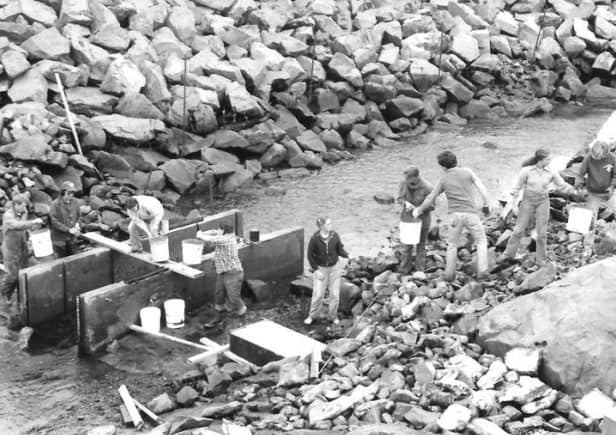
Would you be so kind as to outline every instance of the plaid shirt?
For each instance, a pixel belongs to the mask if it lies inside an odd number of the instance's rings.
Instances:
[[[238,246],[236,237],[234,234],[230,234],[209,238],[208,242],[212,243],[215,247],[215,251],[214,260],[217,273],[222,273],[232,271],[242,271],[243,269],[238,254]]]

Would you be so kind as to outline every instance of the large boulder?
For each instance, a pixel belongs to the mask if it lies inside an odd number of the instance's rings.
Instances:
[[[63,153],[54,151],[47,143],[45,137],[41,134],[35,134],[37,135],[27,136],[11,144],[0,146],[0,155],[7,155],[14,159],[44,164],[65,168],[68,163],[68,156]]]
[[[118,103],[118,98],[109,94],[105,94],[95,87],[76,87],[74,88],[66,89],[65,94],[70,107],[73,112],[86,115],[97,113],[111,113],[114,106]]]
[[[613,283],[616,279],[616,258],[609,258],[573,271],[564,278],[535,293],[520,297],[496,307],[481,319],[479,325],[479,341],[490,352],[501,356],[514,347],[534,347],[538,343],[543,343],[543,362],[539,375],[553,387],[571,394],[583,394],[597,387],[610,395],[616,386],[616,339],[612,333],[616,328],[616,294],[613,290]]]
[[[121,95],[127,92],[138,92],[146,85],[146,80],[136,65],[131,61],[119,55],[112,61],[107,70],[100,89],[104,92]]]
[[[43,77],[41,73],[34,69],[31,69],[16,79],[8,90],[8,96],[10,97],[11,101],[17,103],[27,101],[33,101],[43,103],[47,102],[48,90],[47,80]]]
[[[70,53],[70,42],[54,27],[42,31],[31,37],[23,43],[21,47],[28,52],[28,54],[35,58],[42,59],[57,59]]]
[[[164,173],[169,183],[178,193],[183,194],[193,186],[197,179],[197,175],[199,171],[205,168],[205,164],[201,161],[188,159],[174,159],[168,161],[159,167]]]

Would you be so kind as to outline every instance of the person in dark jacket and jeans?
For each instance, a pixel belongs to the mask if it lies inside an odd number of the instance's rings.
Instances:
[[[340,323],[337,314],[339,305],[341,277],[342,271],[339,262],[339,257],[348,258],[348,254],[345,250],[338,234],[332,230],[332,221],[328,218],[317,218],[317,225],[319,230],[313,234],[309,242],[307,254],[313,276],[313,289],[310,312],[304,323],[310,325],[322,308],[325,290],[329,289],[328,308],[328,319],[335,324]]]

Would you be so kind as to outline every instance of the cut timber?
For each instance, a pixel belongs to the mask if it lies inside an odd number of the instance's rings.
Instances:
[[[229,351],[225,351],[223,355],[229,359],[240,364],[245,364],[249,366],[254,369],[259,368],[255,364],[243,358],[228,350]],[[206,337],[202,337],[200,340],[201,343],[205,345],[211,345],[212,347],[219,346],[217,343],[211,340]]]
[[[203,275],[203,271],[185,265],[174,261],[158,262],[154,261],[149,253],[140,252],[140,253],[131,252],[130,246],[126,243],[117,241],[106,237],[96,232],[90,232],[82,234],[82,236],[91,242],[96,243],[121,253],[132,257],[153,265],[164,268],[178,274],[191,278],[196,278]]]
[[[153,412],[139,402],[135,399],[133,398],[134,403],[138,410],[142,412],[156,424],[160,424],[161,422],[159,417]]]
[[[154,337],[160,338],[177,343],[182,344],[200,349],[207,350],[211,350],[211,347],[200,344],[159,332],[148,331],[140,326],[136,325],[130,325],[129,328],[130,330]]]
[[[131,396],[126,386],[123,384],[119,387],[118,391],[128,412],[133,423],[135,428],[139,429],[143,427],[144,423],[135,405],[134,400]]]
[[[217,346],[219,347],[212,348],[202,353],[190,357],[185,361],[189,364],[195,364],[208,358],[219,354],[225,352],[229,350],[229,345]]]
[[[263,365],[272,361],[296,356],[303,357],[311,354],[316,349],[323,352],[326,345],[295,331],[268,320],[263,320],[256,323],[234,330],[230,332],[230,348],[232,352],[258,365]]]

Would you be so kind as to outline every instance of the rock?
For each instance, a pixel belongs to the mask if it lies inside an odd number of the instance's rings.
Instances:
[[[164,118],[164,114],[148,100],[146,96],[140,93],[128,92],[119,100],[117,106],[115,107],[115,111],[121,114],[129,117],[154,119],[163,120]]]
[[[199,396],[199,393],[189,386],[184,386],[176,395],[176,402],[181,406],[187,407],[193,405],[193,404]]]
[[[89,430],[88,431],[86,435],[115,435],[116,433],[116,429],[115,425],[102,425],[104,426],[100,426],[93,428]]]
[[[392,204],[395,202],[395,198],[391,195],[387,193],[378,193],[374,195],[374,200],[378,203],[383,205],[387,205]]]
[[[595,419],[602,419],[607,416],[614,416],[614,412],[616,411],[614,401],[607,395],[598,389],[595,388],[581,398],[576,407],[578,411],[587,417]]]
[[[470,422],[472,414],[469,408],[456,404],[451,404],[445,411],[436,422],[441,429],[447,431],[456,431],[460,432],[465,430],[466,426]]]
[[[90,69],[90,78],[97,81],[102,81],[109,65],[111,61],[109,53],[102,48],[90,43],[87,39],[83,37],[72,38],[70,43],[72,55],[76,62],[87,65]]]
[[[90,42],[109,50],[119,52],[123,52],[127,50],[131,42],[128,31],[114,24],[110,24],[102,27],[90,37]]]
[[[474,418],[468,426],[468,430],[470,430],[473,434],[478,435],[505,435],[509,434],[502,429],[495,423],[489,420],[482,418]]]
[[[352,429],[351,431],[347,432],[347,435],[372,435],[376,434],[381,435],[420,435],[414,430],[409,428],[405,425],[396,423],[374,423],[372,424],[363,424],[360,426]],[[327,432],[331,434],[331,431]]]
[[[616,63],[616,59],[613,55],[608,52],[601,52],[597,57],[593,63],[592,66],[593,69],[605,73],[609,73],[612,69],[615,63]]]
[[[67,0],[62,2],[59,19],[59,23],[63,26],[69,23],[80,24],[80,25],[89,26],[92,22],[92,15],[87,0]]]
[[[604,101],[610,101],[614,98],[616,98],[616,89],[610,87],[597,84],[593,84],[587,87],[586,98],[587,102],[598,103]]]
[[[169,183],[178,193],[183,194],[191,188],[196,181],[198,171],[204,167],[203,162],[197,160],[185,159],[174,159],[166,162],[159,167],[164,173]]]
[[[280,365],[279,378],[277,386],[282,387],[291,387],[306,384],[309,379],[309,375],[310,367],[305,358],[300,359],[298,358],[292,358],[287,361],[286,360]]]
[[[439,419],[440,415],[439,413],[435,412],[426,411],[421,408],[417,406],[413,406],[408,412],[404,414],[404,419],[412,426],[416,429],[422,429],[427,426],[435,423]]]
[[[501,11],[494,17],[494,23],[502,32],[512,36],[517,36],[519,29],[519,25],[515,18],[507,11]]]
[[[448,74],[443,74],[440,85],[455,101],[465,103],[470,101],[473,96],[473,92],[457,80],[447,73]]]
[[[12,102],[17,103],[28,101],[33,101],[43,103],[47,103],[48,91],[48,87],[47,80],[43,77],[41,73],[34,69],[30,69],[24,74],[16,78],[13,82],[12,86],[8,89],[7,93]]]
[[[225,151],[214,148],[204,147],[201,151],[201,158],[205,161],[211,165],[214,165],[222,163],[226,163],[239,164],[240,160],[236,155]]]
[[[476,381],[483,375],[484,369],[477,361],[470,357],[466,355],[457,355],[449,359],[449,364],[455,367],[469,380],[474,383]]]
[[[585,42],[580,38],[576,36],[570,36],[565,38],[563,43],[563,47],[568,57],[575,57],[583,53],[587,46]]]
[[[467,34],[461,34],[457,35],[453,37],[450,49],[451,52],[455,54],[467,63],[471,63],[480,56],[479,46],[477,40],[471,36]]]
[[[232,174],[225,178],[222,182],[220,187],[223,192],[232,192],[250,183],[254,178],[255,174],[251,171],[244,169],[239,169]]]
[[[258,124],[248,129],[241,130],[240,134],[248,141],[249,145],[246,149],[252,152],[260,154],[264,153],[272,144],[282,139],[285,135],[285,131],[278,127],[272,120],[268,120]]]
[[[508,368],[521,374],[532,375],[536,375],[541,361],[541,349],[513,348],[505,354],[505,363]]]
[[[282,144],[275,143],[267,149],[265,153],[261,156],[260,161],[264,168],[270,168],[275,167],[279,165],[284,161],[285,161],[287,152],[285,147]]]
[[[101,91],[121,95],[127,92],[138,92],[146,85],[146,80],[134,63],[128,59],[119,56],[110,63],[102,83],[100,87]]]
[[[328,65],[329,69],[341,78],[348,81],[351,84],[356,87],[363,87],[363,82],[362,75],[351,58],[341,53],[335,53]]]
[[[393,120],[399,118],[409,118],[421,112],[425,106],[421,99],[409,97],[402,95],[392,99],[386,103],[384,114],[386,119]]]
[[[128,162],[124,159],[121,156],[103,151],[91,151],[92,159],[96,165],[96,166],[102,173],[106,173],[119,178],[129,178],[131,174],[134,170]]]
[[[229,82],[226,87],[225,91],[225,95],[233,112],[248,117],[253,117],[257,118],[263,116],[263,109],[256,99],[242,86],[238,83],[233,82]]]
[[[31,67],[25,56],[22,52],[15,50],[8,50],[0,55],[0,62],[4,68],[6,74],[11,80],[27,71]]]
[[[231,415],[239,411],[242,407],[242,403],[237,401],[231,401],[231,402],[219,404],[220,403],[205,405],[204,407],[199,409],[199,416],[206,418],[220,418]]]
[[[143,89],[143,93],[152,103],[157,104],[171,100],[171,94],[168,89],[160,66],[148,61],[143,61],[139,66],[141,72],[146,79],[146,83]]]
[[[616,39],[616,25],[602,18],[597,16],[594,23],[594,30],[595,34],[599,37],[607,40],[611,40]]]
[[[104,115],[93,117],[92,120],[99,123],[107,133],[113,137],[136,143],[145,143],[154,139],[157,133],[165,131],[163,121],[152,119],[132,118],[117,114],[111,115]]]
[[[556,266],[552,263],[548,263],[536,271],[527,276],[519,287],[515,291],[516,294],[522,294],[534,291],[544,287],[554,280],[557,272]]]
[[[41,60],[33,66],[48,80],[55,83],[55,73],[59,75],[65,89],[87,84],[88,78],[90,72],[88,66],[82,65],[76,67],[65,64],[61,62],[49,60]]]
[[[325,145],[318,135],[311,130],[307,130],[296,138],[298,145],[304,150],[309,150],[315,152],[324,152],[328,150]]]
[[[160,414],[166,412],[171,411],[177,408],[177,406],[171,397],[167,392],[156,397],[147,403],[146,407],[156,414]]]
[[[70,45],[68,40],[61,35],[55,27],[51,27],[36,34],[27,39],[21,46],[31,56],[38,59],[50,59],[48,60],[58,59],[69,54],[70,50]]]
[[[248,141],[238,133],[234,131],[230,130],[219,130],[207,136],[206,139],[208,145],[218,149],[246,149],[249,145]]]
[[[328,352],[335,356],[342,357],[347,354],[353,352],[359,348],[361,344],[359,341],[349,338],[342,338],[334,341],[328,344],[327,349]]]
[[[56,154],[63,154],[64,160],[57,165],[65,168],[69,160],[65,153],[57,153],[53,151],[42,134],[37,134],[35,135],[27,136],[13,143],[1,146],[0,147],[0,154],[7,155],[16,160],[29,161],[43,164],[49,164],[53,161],[55,165]]]
[[[473,99],[466,104],[460,107],[459,112],[460,116],[467,119],[486,118],[490,112],[490,107],[485,101]]]
[[[171,8],[167,20],[167,25],[183,43],[189,44],[196,32],[195,21],[195,16],[192,10],[186,7],[177,6]]]
[[[500,356],[513,347],[534,347],[536,343],[547,343],[543,348],[543,362],[539,371],[541,377],[549,382],[551,386],[569,393],[585,393],[596,387],[611,391],[616,385],[614,369],[612,362],[615,357],[609,349],[601,345],[610,335],[610,331],[614,328],[612,314],[616,308],[616,301],[611,290],[611,283],[616,277],[612,272],[616,260],[608,258],[572,271],[564,278],[535,293],[517,298],[496,307],[480,320],[478,340],[490,352]],[[588,349],[602,349],[599,353]],[[577,310],[570,310],[573,305]]]
[[[75,87],[65,90],[66,97],[72,112],[87,115],[91,115],[99,113],[111,113],[114,107],[118,101],[117,97],[107,94],[102,93],[97,87]]]
[[[420,58],[411,59],[411,64],[409,70],[413,84],[419,90],[427,90],[438,81],[440,74],[439,68],[431,63],[427,60]]]
[[[507,372],[507,367],[502,361],[496,360],[490,366],[486,374],[481,377],[477,382],[477,386],[482,389],[492,389],[498,384],[503,381],[504,376]]]

